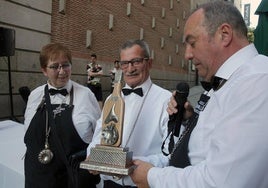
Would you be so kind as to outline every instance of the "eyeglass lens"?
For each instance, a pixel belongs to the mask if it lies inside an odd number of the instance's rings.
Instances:
[[[66,70],[70,68],[71,64],[69,63],[60,64],[56,63],[58,64],[53,64],[47,67],[54,70],[60,70],[62,68],[64,70]]]
[[[137,58],[133,59],[129,61],[119,61],[119,63],[121,67],[122,69],[123,67],[123,69],[128,67],[129,63],[133,66],[137,66],[141,64],[143,61],[143,60],[147,60],[147,58]]]

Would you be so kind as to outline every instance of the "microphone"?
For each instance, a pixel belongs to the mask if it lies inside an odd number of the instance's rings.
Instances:
[[[166,156],[167,156],[172,153],[174,146],[174,140],[173,136],[174,134],[177,138],[179,136],[181,125],[183,120],[183,116],[185,111],[184,105],[187,101],[187,99],[189,92],[189,86],[187,83],[183,82],[177,84],[176,89],[175,99],[177,103],[177,106],[178,112],[169,116],[168,127],[168,132],[167,136],[163,142],[161,147],[162,153]],[[167,153],[164,151],[166,139],[169,137],[168,149],[169,153]]]
[[[189,87],[188,83],[184,82],[182,82],[177,84],[176,89],[175,99],[177,103],[177,107],[178,111],[176,114],[171,115],[170,120],[169,120],[173,127],[173,134],[178,137],[179,136],[181,124],[183,120],[183,116],[185,112],[184,104],[187,102],[187,98],[189,94]]]

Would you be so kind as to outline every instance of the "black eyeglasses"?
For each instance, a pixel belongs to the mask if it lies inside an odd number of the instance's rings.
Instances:
[[[50,69],[51,69],[55,71],[59,71],[62,67],[63,70],[69,70],[71,66],[72,65],[68,62],[69,63],[64,63],[62,64],[56,63],[46,67]]]
[[[121,69],[126,69],[129,65],[129,63],[133,66],[137,67],[138,66],[145,60],[149,60],[149,58],[135,58],[128,61],[119,61],[119,62]]]

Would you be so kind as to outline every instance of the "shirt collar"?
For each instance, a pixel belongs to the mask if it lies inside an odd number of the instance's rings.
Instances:
[[[147,93],[147,92],[152,84],[152,82],[149,76],[148,78],[145,82],[140,85],[135,87],[136,88],[131,88],[127,83],[124,87],[124,88],[133,89],[140,88],[141,86],[143,93],[143,94]]]
[[[226,60],[223,64],[218,70],[215,75],[215,76],[228,80],[235,71],[249,59],[251,59],[255,56],[259,54],[253,44],[250,44],[243,48],[238,51]]]
[[[58,90],[59,89],[67,89],[67,90],[69,94],[72,86],[72,83],[70,79],[65,86],[61,88],[56,88],[53,86],[47,81],[48,87],[48,89],[52,89],[50,88]]]

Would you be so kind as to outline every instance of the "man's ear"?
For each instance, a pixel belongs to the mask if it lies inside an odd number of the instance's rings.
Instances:
[[[219,28],[219,34],[221,35],[221,39],[224,45],[224,46],[228,46],[231,42],[233,38],[233,33],[234,35],[232,27],[228,24],[227,23],[223,23]]]
[[[152,58],[149,58],[148,62],[147,62],[149,66],[149,68],[152,68],[152,62],[153,62]]]

